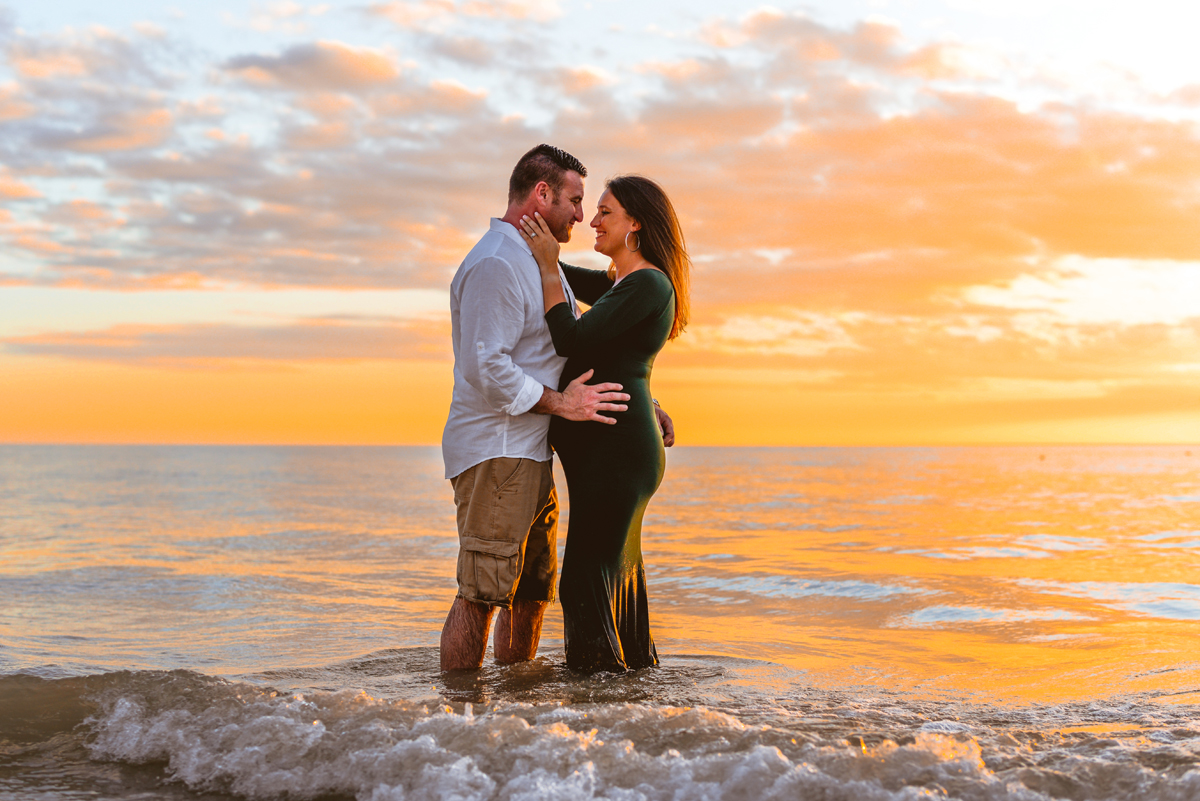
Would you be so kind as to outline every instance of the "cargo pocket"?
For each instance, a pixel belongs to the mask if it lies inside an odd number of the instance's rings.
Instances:
[[[476,597],[468,599],[485,603],[510,605],[521,568],[521,553],[522,543],[462,536],[460,540],[460,556],[458,566],[458,580],[461,588],[469,588]]]

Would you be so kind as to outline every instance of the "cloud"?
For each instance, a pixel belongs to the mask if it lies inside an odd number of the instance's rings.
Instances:
[[[72,52],[64,49],[36,48],[18,45],[9,52],[9,62],[18,74],[26,78],[43,79],[66,76],[76,77],[88,74],[91,70],[84,53]]]
[[[475,37],[467,36],[439,36],[433,35],[431,39],[429,48],[430,52],[459,63],[484,68],[490,66],[496,58],[495,49],[490,43]]]
[[[42,195],[34,188],[26,183],[12,177],[9,170],[0,165],[0,197],[12,200],[37,198]]]
[[[689,329],[688,348],[727,354],[755,354],[773,356],[811,357],[823,356],[836,349],[861,349],[847,330],[847,323],[854,324],[853,314],[844,320],[830,314],[794,313],[777,315],[731,316],[717,325],[698,324]]]
[[[1200,83],[1191,83],[1174,90],[1167,99],[1169,101],[1192,107],[1200,107]]]
[[[136,150],[156,147],[166,142],[172,132],[173,117],[169,109],[160,108],[154,109],[108,114],[88,127],[81,130],[49,130],[33,136],[35,144],[49,148],[72,150],[87,153]]]
[[[6,58],[19,79],[38,85],[63,80],[91,78],[134,78],[144,80],[157,75],[150,58],[160,53],[163,45],[161,33],[154,31],[128,37],[100,26],[95,26],[82,30],[69,29],[61,36],[36,37],[19,33],[7,43]]]
[[[1077,256],[1065,256],[1056,260],[1050,269],[1037,273],[1024,273],[999,286],[973,286],[964,290],[963,297],[973,304],[1025,311],[1046,311],[1065,322],[1081,324],[1156,325],[1176,325],[1200,317],[1200,262],[1181,262],[1168,260],[1090,259]]]
[[[545,21],[562,15],[560,0],[486,0],[470,0],[459,5],[458,10],[466,15],[490,18],[508,18],[520,20],[528,19]]]
[[[989,409],[1025,396],[1091,404],[1096,413],[1161,407],[1151,393],[1190,382],[1200,330],[1188,304],[1200,258],[1200,157],[1192,124],[1039,84],[1040,102],[1017,101],[984,54],[950,42],[912,47],[897,28],[873,22],[839,29],[795,13],[764,11],[697,30],[684,48],[653,51],[653,60],[604,67],[513,53],[543,32],[529,21],[558,11],[558,5],[430,2],[372,5],[395,40],[313,41],[221,59],[144,37],[91,33],[13,39],[14,81],[0,88],[0,117],[8,117],[0,147],[0,194],[10,201],[0,222],[0,240],[21,269],[0,280],[113,289],[226,286],[444,289],[456,265],[504,204],[509,169],[537,141],[557,142],[590,165],[589,205],[605,176],[638,171],[660,180],[676,203],[696,263],[693,324],[660,363],[695,378],[707,370],[744,371],[759,377],[781,369],[815,396],[930,397]],[[218,326],[126,328],[8,342],[19,353],[96,360],[168,360],[373,358],[412,339],[445,350],[444,332],[344,320],[269,328]],[[311,9],[280,5],[272,11],[280,21],[310,19]],[[595,259],[584,229],[565,256]]]
[[[399,0],[395,2],[375,3],[366,8],[366,14],[384,18],[403,28],[421,30],[439,29],[447,26],[456,18],[471,18],[548,21],[562,15],[561,3],[556,0],[429,0]]]
[[[378,3],[368,6],[366,10],[368,14],[385,18],[404,28],[412,28],[421,27],[433,21],[445,21],[451,18],[456,10],[456,4],[451,0],[418,0],[412,1]]]
[[[912,75],[928,80],[949,79],[960,77],[967,73],[962,62],[969,57],[964,48],[938,43],[924,47],[902,59],[897,68],[901,74]]]
[[[1064,103],[1027,111],[978,87],[951,92],[929,85],[930,65],[950,59],[956,48],[909,49],[897,29],[873,23],[838,30],[797,14],[762,12],[727,26],[740,37],[726,49],[638,66],[641,94],[629,93],[630,76],[584,65],[513,76],[513,84],[540,87],[552,80],[564,93],[548,100],[549,122],[537,128],[510,114],[489,92],[401,67],[388,49],[328,41],[298,44],[275,54],[244,54],[218,64],[219,74],[238,77],[237,91],[218,80],[185,93],[154,94],[148,87],[170,85],[158,72],[125,94],[97,94],[97,87],[61,74],[54,84],[64,103],[15,124],[4,150],[11,164],[57,171],[60,179],[39,178],[37,190],[88,172],[108,186],[97,202],[128,222],[122,235],[57,223],[46,204],[39,250],[44,280],[162,281],[169,273],[275,284],[428,286],[441,284],[488,217],[500,210],[510,162],[534,141],[553,140],[582,155],[598,175],[637,170],[660,179],[675,199],[698,263],[697,298],[733,317],[758,304],[785,301],[802,313],[861,311],[890,315],[958,314],[951,302],[972,286],[1000,286],[1030,271],[1031,256],[1045,263],[1070,252],[1090,258],[1200,259],[1194,219],[1200,164],[1188,126]],[[483,13],[462,3],[389,4],[389,12],[423,16]],[[61,39],[23,44],[27,52],[49,52]],[[426,41],[432,49],[466,32],[456,29]],[[46,238],[62,245],[60,257],[46,257]],[[85,164],[71,154],[99,157]]]
[[[15,120],[31,116],[35,111],[35,105],[23,96],[19,86],[13,82],[5,85],[0,85],[0,122]]]
[[[446,360],[449,356],[448,321],[342,318],[307,319],[293,324],[272,326],[244,326],[221,324],[167,326],[139,325],[118,325],[101,331],[52,333],[3,340],[4,349],[14,354],[188,369],[217,367],[222,363],[252,360],[274,362],[385,360]]]
[[[568,95],[580,95],[613,83],[613,78],[597,68],[584,66],[586,67],[560,69],[558,73],[558,83],[562,92]]]
[[[397,123],[406,127],[418,121],[427,122],[430,117],[447,118],[465,127],[478,123],[492,129],[501,121],[485,106],[486,94],[448,80],[436,80],[425,86],[409,86],[400,91],[375,94],[365,102],[376,116],[377,135],[382,136],[395,130],[393,126]],[[465,158],[470,159],[470,154],[464,154]]]
[[[834,28],[821,24],[806,14],[767,8],[748,14],[735,23],[723,18],[711,20],[700,31],[701,40],[720,49],[753,47],[774,56],[773,68],[776,76],[801,73],[816,74],[826,69],[844,70],[847,65],[872,68],[887,73],[917,77],[926,80],[954,78],[964,74],[964,60],[970,58],[967,49],[954,43],[936,43],[917,49],[907,48],[900,28],[877,21],[862,21],[848,29]]]
[[[236,27],[245,27],[262,32],[282,31],[293,34],[302,34],[309,30],[309,18],[325,16],[329,9],[329,5],[306,6],[291,0],[280,0],[265,4],[253,4],[249,18],[243,22],[230,12],[224,12],[223,18],[227,24]]]
[[[278,56],[244,55],[227,60],[223,65],[224,70],[251,84],[291,90],[356,90],[390,83],[398,77],[399,72],[392,58],[376,49],[349,46],[340,42],[323,41],[292,46]]]

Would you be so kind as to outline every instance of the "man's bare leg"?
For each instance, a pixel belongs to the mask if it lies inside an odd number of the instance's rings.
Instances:
[[[483,664],[493,607],[457,597],[446,619],[441,637],[440,648],[441,670],[479,669]]]
[[[509,664],[532,660],[536,654],[545,611],[550,603],[541,601],[513,600],[512,610],[502,609],[498,615],[493,639],[494,655],[497,662],[501,664]]]

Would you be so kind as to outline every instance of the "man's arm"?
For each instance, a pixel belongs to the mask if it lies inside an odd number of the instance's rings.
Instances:
[[[535,413],[556,415],[569,420],[582,421],[592,421],[610,424],[618,422],[613,418],[598,413],[602,411],[613,411],[618,412],[627,410],[627,405],[620,401],[629,401],[630,395],[620,392],[622,385],[617,383],[603,383],[595,385],[587,385],[586,381],[594,374],[594,370],[588,370],[569,383],[562,393],[545,388],[541,398],[529,411]]]
[[[673,422],[669,415],[654,401],[653,405],[657,421],[663,438],[664,447],[672,447],[675,441],[675,435]]]
[[[458,296],[459,310],[459,341],[456,353],[456,366],[466,382],[478,391],[489,405],[496,410],[511,415],[526,413],[542,396],[544,387],[512,361],[511,351],[522,335],[524,324],[525,303],[519,289],[519,284],[510,264],[502,259],[489,258],[478,263],[463,277]]]

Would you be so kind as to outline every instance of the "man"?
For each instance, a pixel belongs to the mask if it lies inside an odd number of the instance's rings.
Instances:
[[[510,176],[508,208],[464,259],[451,284],[452,343],[455,357],[453,398],[442,442],[446,473],[454,488],[460,546],[457,570],[459,590],[441,635],[441,669],[477,669],[482,665],[492,614],[499,607],[493,644],[496,661],[504,664],[530,660],[536,653],[545,610],[553,599],[557,565],[557,503],[548,438],[549,415],[608,425],[617,421],[601,412],[625,412],[629,397],[618,383],[586,384],[593,372],[587,371],[560,392],[554,391],[566,359],[556,354],[544,319],[541,280],[535,259],[516,227],[522,216],[540,213],[559,242],[569,241],[574,223],[583,221],[584,165],[563,150],[543,143],[521,157]],[[673,442],[670,418],[660,413],[665,441]],[[563,277],[564,292],[574,308],[575,299]]]

